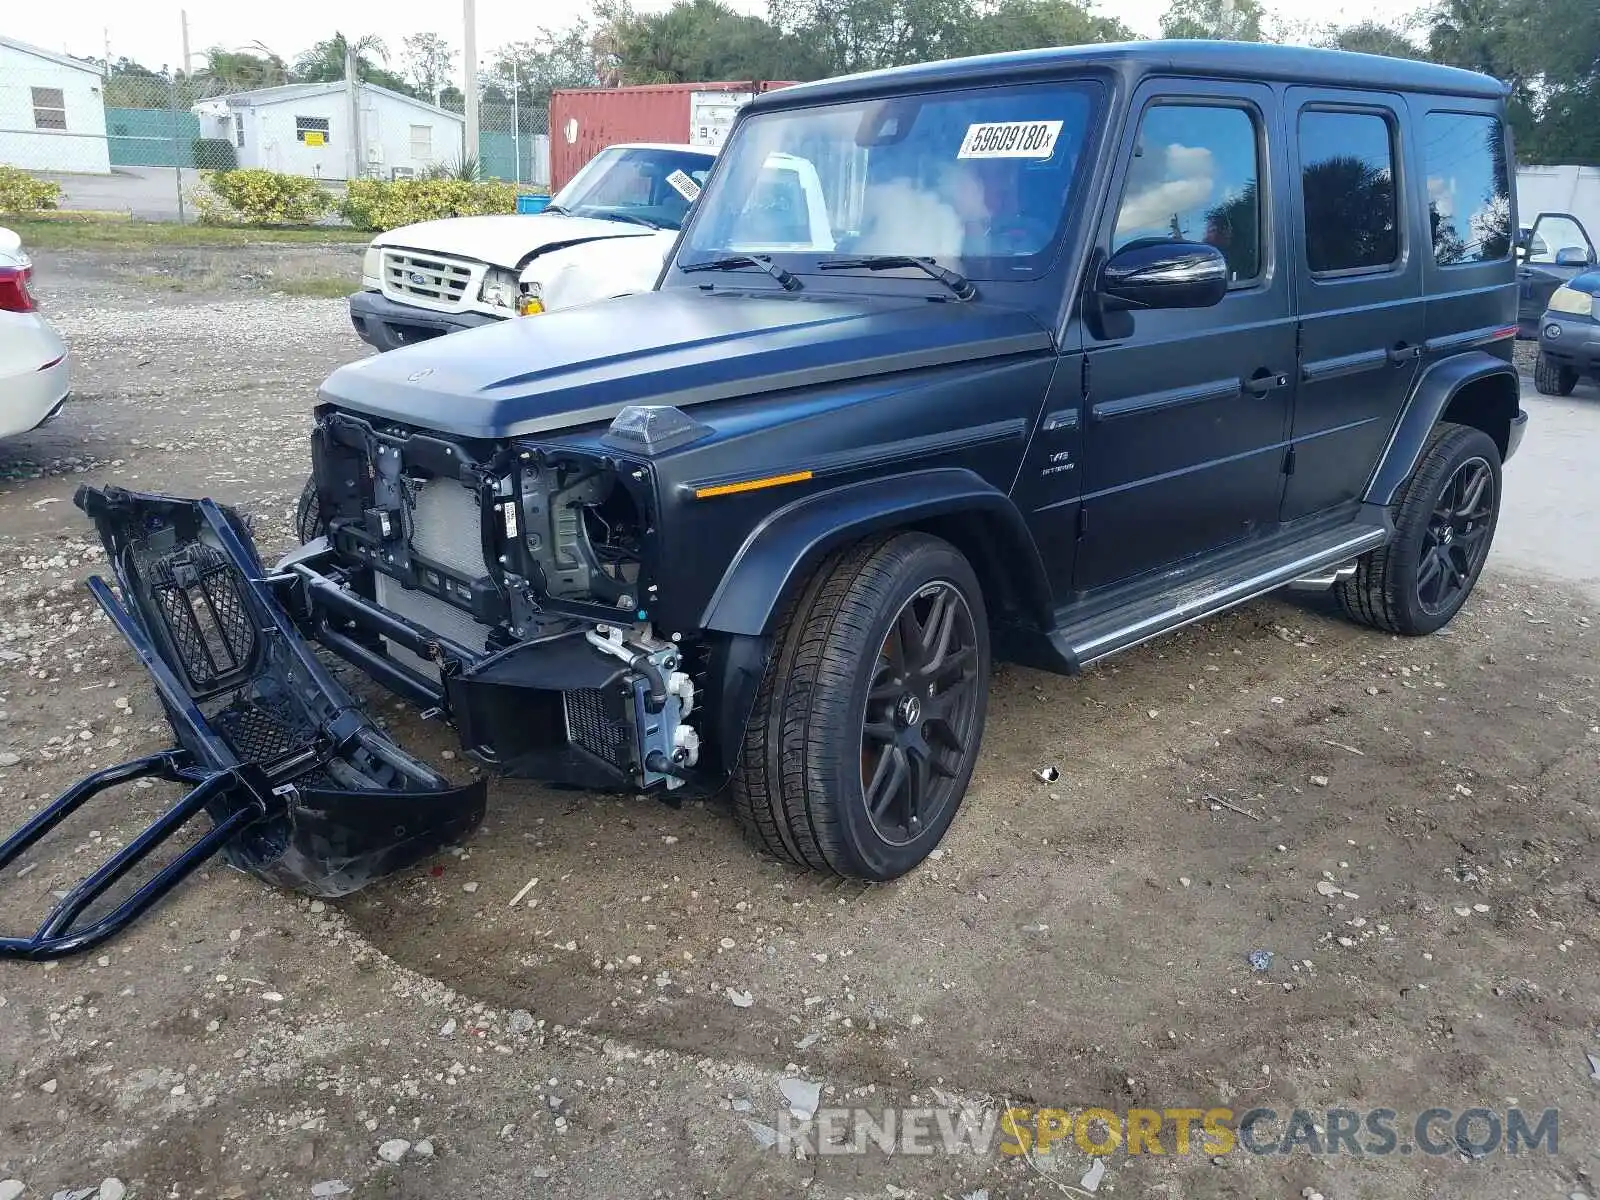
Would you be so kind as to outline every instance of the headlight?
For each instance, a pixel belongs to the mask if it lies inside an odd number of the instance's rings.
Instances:
[[[518,315],[523,316],[536,315],[546,311],[542,300],[542,285],[536,281],[524,281],[521,285],[521,289],[517,309]]]
[[[382,272],[382,251],[380,247],[374,245],[368,247],[364,255],[362,263],[362,274],[363,282],[371,281],[375,285],[381,284]]]
[[[480,300],[484,303],[505,309],[509,313],[516,311],[518,290],[517,276],[510,271],[498,268],[490,268],[486,274],[480,292]]]
[[[1594,297],[1590,294],[1579,291],[1569,286],[1563,285],[1554,291],[1548,303],[1548,310],[1562,313],[1587,317],[1593,315],[1594,307]]]

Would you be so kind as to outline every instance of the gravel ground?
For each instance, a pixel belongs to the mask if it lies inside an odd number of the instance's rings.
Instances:
[[[966,804],[938,858],[898,884],[864,889],[790,871],[749,852],[719,805],[664,806],[495,782],[486,826],[463,847],[339,903],[312,903],[222,868],[207,872],[103,951],[53,965],[0,965],[0,1198],[423,1196],[953,1198],[1105,1195],[1416,1200],[1594,1195],[1600,910],[1600,711],[1593,592],[1533,577],[1500,550],[1472,605],[1444,635],[1408,642],[1348,626],[1319,601],[1276,598],[1207,622],[1069,681],[1008,666],[998,673],[984,753]],[[78,359],[77,398],[54,426],[0,447],[0,820],[9,826],[89,769],[165,744],[159,709],[137,663],[91,606],[81,581],[104,564],[70,492],[84,478],[217,496],[253,513],[267,554],[286,547],[314,387],[332,366],[363,354],[339,302],[276,299],[252,285],[158,297],[128,281],[170,265],[59,254],[41,262],[44,295]],[[1276,1110],[1275,1138],[1300,1108],[1327,1134],[1330,1109],[1396,1109],[1401,1130],[1423,1109],[1559,1110],[1559,1145],[1522,1153],[1257,1153],[1164,1143],[1165,1154],[1087,1153],[1069,1137],[1044,1154],[813,1154],[770,1145],[789,1105],[814,1105],[826,1106],[963,1108],[979,1120],[1005,1107]],[[0,879],[0,921],[14,930],[171,800],[158,786],[82,814]],[[444,731],[375,696],[400,740],[460,779],[468,775]],[[1511,464],[1507,490],[1559,487]],[[1573,519],[1573,535],[1598,546],[1592,508]],[[233,275],[272,267],[241,251]],[[217,262],[177,268],[217,278]],[[1578,409],[1569,430],[1598,427]]]

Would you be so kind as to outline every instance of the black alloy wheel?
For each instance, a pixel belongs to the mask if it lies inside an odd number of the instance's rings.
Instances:
[[[1418,599],[1423,611],[1431,615],[1456,611],[1486,558],[1497,500],[1497,482],[1491,466],[1483,457],[1474,457],[1459,465],[1439,496],[1423,538],[1417,580]]]
[[[961,767],[976,731],[979,654],[975,620],[963,594],[947,581],[932,582],[908,599],[896,616],[878,654],[862,727],[861,780],[869,820],[878,836],[891,845],[906,845],[942,816],[945,809],[959,797]]]

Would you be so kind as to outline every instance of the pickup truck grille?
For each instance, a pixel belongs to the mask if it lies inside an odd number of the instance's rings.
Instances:
[[[399,249],[385,249],[382,254],[382,292],[392,300],[440,311],[458,311],[468,306],[475,297],[475,289],[482,277],[483,265],[464,259]]]

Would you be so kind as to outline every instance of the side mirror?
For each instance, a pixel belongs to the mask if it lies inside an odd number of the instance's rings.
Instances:
[[[1591,265],[1590,255],[1587,249],[1582,247],[1567,247],[1558,251],[1555,257],[1555,265],[1563,267],[1585,267]]]
[[[1103,268],[1097,290],[1108,310],[1202,308],[1215,306],[1225,297],[1228,286],[1228,267],[1221,252],[1209,244],[1166,240],[1133,244],[1116,253]]]

